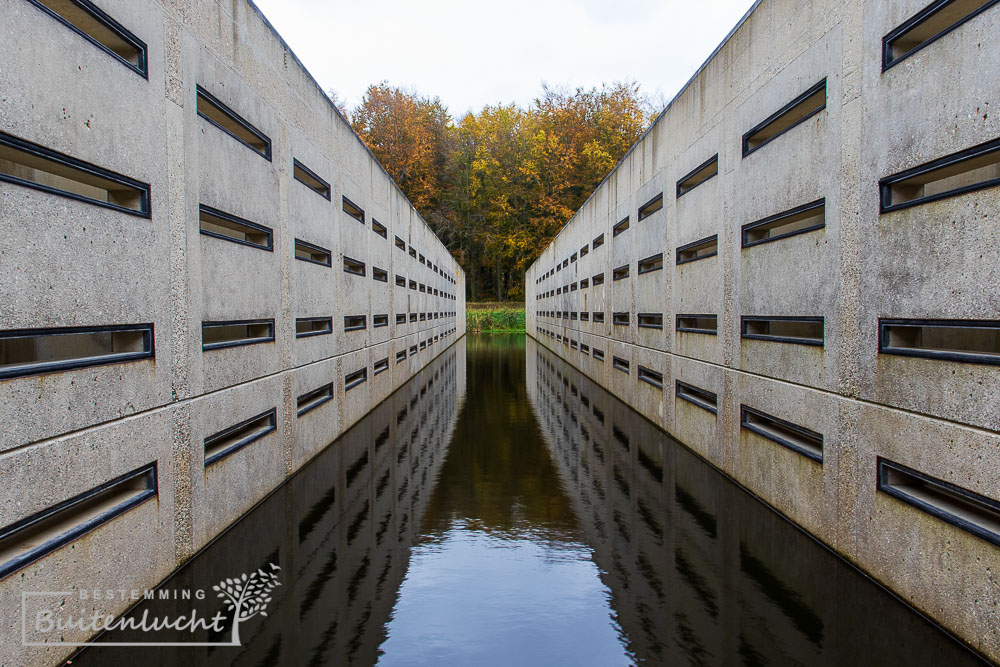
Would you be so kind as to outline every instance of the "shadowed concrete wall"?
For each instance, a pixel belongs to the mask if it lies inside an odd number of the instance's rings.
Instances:
[[[108,24],[61,2],[65,21],[30,0],[0,0],[0,221],[0,374],[0,468],[0,527],[18,523],[149,463],[156,466],[155,496],[1,580],[0,662],[46,664],[63,658],[65,651],[20,647],[20,592],[90,589],[144,589],[156,584],[465,333],[464,276],[461,269],[257,9],[245,1],[98,2],[106,18],[141,44],[140,55],[108,38]],[[205,439],[273,409],[272,431],[207,466]],[[273,321],[270,340],[205,350],[203,322]],[[206,234],[200,206],[237,218],[239,240]],[[93,328],[145,324],[146,342],[136,337],[104,343]],[[80,367],[81,349],[95,355],[146,350],[143,358]],[[0,566],[26,549],[23,533],[0,543]],[[299,416],[306,394],[330,384],[330,399]],[[227,117],[199,103],[199,89],[233,113]],[[71,326],[90,330],[91,338],[52,338]],[[85,175],[89,164],[111,172],[112,185]],[[321,249],[316,262],[303,261],[299,240]],[[268,322],[244,330],[244,336],[268,339]],[[73,527],[73,513],[49,530],[48,537]],[[305,318],[331,319],[307,337]],[[54,355],[65,355],[69,368],[42,367]],[[364,264],[363,274],[349,272],[345,258]],[[148,185],[147,205],[129,193]],[[260,247],[261,226],[271,232],[270,247]],[[364,328],[352,328],[345,318],[364,316]],[[363,369],[365,381],[354,385],[345,378]]]
[[[983,64],[996,61],[1000,8],[990,7],[883,70],[883,39],[925,8],[923,0],[836,3],[766,0],[755,6],[526,273],[528,333],[836,551],[993,660],[1000,659],[1000,595],[994,578],[1000,562],[995,532],[984,539],[956,524],[995,522],[1000,492],[1000,395],[997,344],[986,341],[998,325],[1000,269],[1000,198],[995,186],[923,201],[913,198],[995,178],[996,158],[960,164],[955,175],[880,197],[880,180],[996,140],[995,79]],[[880,457],[910,470],[896,487],[959,519],[940,518],[878,490]],[[825,80],[825,105],[817,110],[808,99],[755,136],[748,133]],[[812,432],[782,426],[757,428],[743,406]],[[947,484],[978,496],[966,510],[949,501]],[[957,328],[943,345],[927,327],[930,320]],[[887,328],[880,347],[880,326],[905,319],[905,333]],[[809,204],[814,207],[797,218],[770,219]]]

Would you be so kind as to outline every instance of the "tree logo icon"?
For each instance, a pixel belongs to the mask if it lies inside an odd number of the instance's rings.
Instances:
[[[275,587],[280,585],[276,572],[280,570],[279,566],[269,563],[270,572],[259,569],[249,575],[245,573],[241,577],[229,578],[212,587],[224,601],[226,608],[233,612],[231,644],[235,646],[241,646],[239,628],[241,623],[257,615],[267,616],[265,609],[272,598],[270,594]]]

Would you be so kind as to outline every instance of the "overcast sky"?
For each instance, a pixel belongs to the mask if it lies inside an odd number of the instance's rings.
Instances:
[[[384,81],[442,99],[454,117],[489,104],[514,102],[526,107],[540,93],[543,80],[551,85],[588,88],[617,80],[635,79],[645,92],[669,101],[751,6],[752,0],[520,0],[351,0],[253,0],[325,90],[334,89],[350,109],[359,102],[369,84]]]

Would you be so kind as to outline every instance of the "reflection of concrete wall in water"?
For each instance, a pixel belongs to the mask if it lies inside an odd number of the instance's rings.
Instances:
[[[116,587],[143,589],[155,585],[464,333],[464,276],[458,265],[252,3],[196,0],[181,3],[98,0],[100,14],[73,3],[0,0],[0,88],[8,92],[0,102],[0,293],[0,528],[47,515],[51,535],[69,534],[96,518],[82,508],[49,516],[55,505],[93,491],[125,474],[155,464],[154,496],[0,580],[0,654],[18,663],[49,662],[60,657],[20,647],[20,592]],[[0,542],[0,570],[29,551],[23,531]],[[206,466],[206,450],[226,455]]]
[[[983,49],[1000,31],[1000,5],[985,3],[763,0],[745,18],[526,272],[527,332],[798,524],[996,661],[1000,658],[1000,604],[994,574],[1000,567],[1000,477],[996,454],[1000,445],[1000,292],[983,286],[1000,284],[1000,187],[1000,116],[993,112],[996,82],[981,70]],[[892,463],[909,470],[896,479]]]
[[[752,664],[963,664],[976,662],[970,654],[946,639],[933,627],[723,476],[616,398],[551,352],[529,340],[527,380],[530,400],[589,544],[612,592],[612,603],[635,658],[654,664],[694,658],[713,664],[739,657]]]
[[[411,547],[420,530],[420,522],[445,456],[465,392],[465,348],[462,340],[421,371],[411,381],[372,411],[306,467],[169,581],[168,588],[207,588],[217,581],[273,562],[282,566],[282,583],[268,608],[269,617],[252,619],[243,630],[245,649],[159,649],[146,657],[174,665],[180,656],[190,665],[260,664],[266,656],[273,665],[374,664],[399,586],[406,572]],[[86,651],[77,664],[98,664],[122,655],[120,648]],[[166,613],[167,606],[157,603],[148,607],[151,613]],[[188,611],[192,603],[177,603],[174,613]],[[212,610],[219,604],[212,598],[201,606]],[[128,641],[121,634],[104,638],[111,641]],[[146,607],[142,606],[132,613],[139,616]]]

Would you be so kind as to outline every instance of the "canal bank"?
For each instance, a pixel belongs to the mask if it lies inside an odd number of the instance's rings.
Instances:
[[[110,647],[86,651],[73,664],[125,664],[139,658],[154,665],[305,664],[808,664],[959,665],[979,662],[967,650],[762,504],[597,385],[525,336],[465,336],[164,584],[165,589],[209,590],[220,581],[275,564],[282,570],[266,612],[243,623],[243,647],[133,649]],[[132,613],[167,614],[198,604],[206,615],[223,607],[214,592],[201,602],[146,603]],[[104,642],[136,638],[106,635]]]

